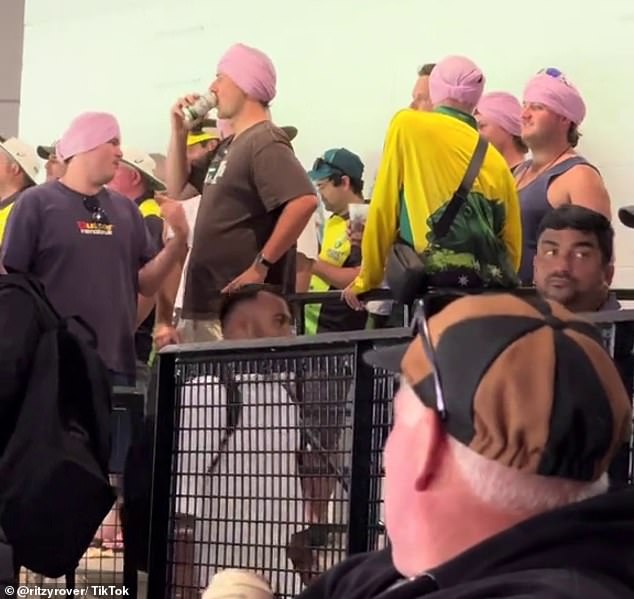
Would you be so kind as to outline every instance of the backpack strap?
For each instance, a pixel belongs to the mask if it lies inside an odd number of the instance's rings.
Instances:
[[[241,392],[237,383],[226,365],[221,363],[219,377],[221,384],[225,387],[227,394],[227,418],[223,438],[221,439],[220,446],[217,453],[213,457],[210,465],[207,471],[208,474],[213,474],[213,472],[220,461],[222,451],[226,448],[231,437],[235,432],[239,423],[243,405],[243,400]]]
[[[488,148],[488,143],[480,134],[476,147],[464,176],[458,188],[450,200],[439,220],[432,226],[435,237],[437,240],[442,238],[447,234],[453,223],[460,209],[466,200],[468,195],[481,168]]]

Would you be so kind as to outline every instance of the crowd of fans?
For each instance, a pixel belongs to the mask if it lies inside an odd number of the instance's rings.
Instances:
[[[398,303],[364,301],[364,293],[388,285],[390,255],[399,243],[414,250],[424,268],[426,285],[463,290],[511,290],[520,285],[535,286],[539,307],[508,295],[461,299],[418,329],[420,335],[403,355],[380,358],[376,363],[404,376],[396,402],[394,430],[386,448],[388,532],[395,550],[345,563],[306,592],[306,597],[372,597],[393,589],[395,597],[460,597],[519,596],[522,588],[534,589],[527,596],[566,596],[570,586],[590,585],[592,597],[630,597],[632,581],[631,548],[619,556],[610,550],[616,537],[631,546],[631,538],[619,533],[609,514],[632,509],[618,492],[607,496],[607,468],[624,442],[631,404],[616,372],[593,335],[573,314],[620,309],[610,290],[615,265],[611,199],[598,169],[576,151],[586,110],[581,94],[559,69],[546,68],[528,79],[521,102],[506,91],[485,91],[485,75],[471,60],[455,55],[420,68],[409,107],[399,111],[389,125],[371,199],[364,196],[364,161],[349,148],[328,148],[307,173],[293,152],[294,127],[276,126],[269,107],[276,96],[276,70],[262,51],[237,43],[222,56],[209,90],[215,97],[217,116],[188,121],[182,110],[198,100],[196,94],[179,98],[169,112],[170,142],[165,155],[127,147],[115,115],[90,111],[77,116],[54,143],[34,148],[14,137],[0,143],[0,239],[4,269],[39,277],[53,305],[64,316],[80,315],[97,333],[99,351],[115,386],[138,386],[146,393],[158,350],[173,343],[288,336],[297,317],[308,335],[386,326],[399,321]],[[309,451],[299,465],[296,494],[306,498],[305,522],[325,522],[329,515],[317,498],[332,495],[336,481],[327,475],[309,483],[301,472],[312,459]],[[443,235],[437,233],[482,136],[488,143],[474,182]],[[571,566],[566,559],[576,540],[611,555],[624,573],[584,558]],[[282,298],[295,292],[340,291],[333,301],[310,303],[298,313]],[[448,364],[474,360],[473,346],[483,361],[465,378],[447,376]],[[522,564],[519,554],[510,557],[507,571],[500,565],[516,543],[535,558]],[[103,528],[103,546],[119,549],[122,537]],[[600,413],[614,424],[593,435],[591,423]],[[475,563],[492,552],[501,561],[488,572]],[[350,216],[367,203],[367,212],[354,227]],[[552,553],[535,551],[530,542],[559,547]],[[603,517],[603,533],[582,520]],[[41,160],[45,160],[46,183],[38,184]],[[620,218],[630,227],[634,216],[624,208]],[[533,521],[538,532],[521,540]],[[446,527],[460,528],[461,533],[442,534]],[[456,408],[462,423],[451,424]],[[470,330],[468,321],[487,323]],[[417,460],[408,456],[421,445]]]

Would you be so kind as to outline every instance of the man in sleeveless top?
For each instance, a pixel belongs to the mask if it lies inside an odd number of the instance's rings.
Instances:
[[[521,137],[521,116],[522,108],[518,100],[512,94],[504,92],[490,92],[482,97],[476,109],[475,115],[480,133],[502,154],[512,172],[525,160],[525,156],[528,150]]]
[[[523,237],[523,247],[520,277],[524,284],[532,284],[533,260],[535,256],[539,223],[547,212],[564,204],[579,204],[596,211],[610,219],[610,199],[602,178],[597,169],[574,151],[580,136],[578,129],[586,114],[586,107],[579,92],[558,69],[549,68],[542,71],[528,82],[524,92],[524,108],[522,114],[522,138],[532,153],[532,159],[516,169],[515,174],[521,202]]]

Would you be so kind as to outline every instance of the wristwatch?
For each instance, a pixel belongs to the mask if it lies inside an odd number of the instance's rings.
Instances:
[[[254,261],[254,265],[262,265],[268,269],[270,269],[273,265],[273,263],[268,260],[263,256],[262,252],[259,252],[256,256]]]

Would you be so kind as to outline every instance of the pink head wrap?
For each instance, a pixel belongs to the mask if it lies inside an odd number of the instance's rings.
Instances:
[[[220,60],[217,71],[228,76],[249,96],[261,102],[266,103],[270,102],[276,95],[276,72],[273,64],[269,57],[260,51],[242,44],[234,44],[224,55]]]
[[[491,92],[483,96],[477,106],[477,112],[481,114],[484,118],[499,126],[513,136],[521,136],[521,114],[522,108],[520,103],[512,94],[504,92]]]
[[[524,102],[541,104],[555,113],[566,118],[576,125],[580,124],[584,119],[586,112],[585,104],[579,92],[572,84],[567,81],[563,75],[552,76],[544,72],[532,78],[526,86],[524,93]]]
[[[78,154],[87,152],[115,138],[120,139],[120,129],[116,118],[109,113],[87,112],[81,114],[72,121],[69,127],[57,143],[56,148],[57,156],[62,160],[66,160]]]
[[[482,72],[470,59],[460,56],[449,56],[438,63],[432,71],[429,80],[430,97],[433,105],[437,105],[449,99],[471,106],[475,107],[480,99],[484,88],[485,78]]]

